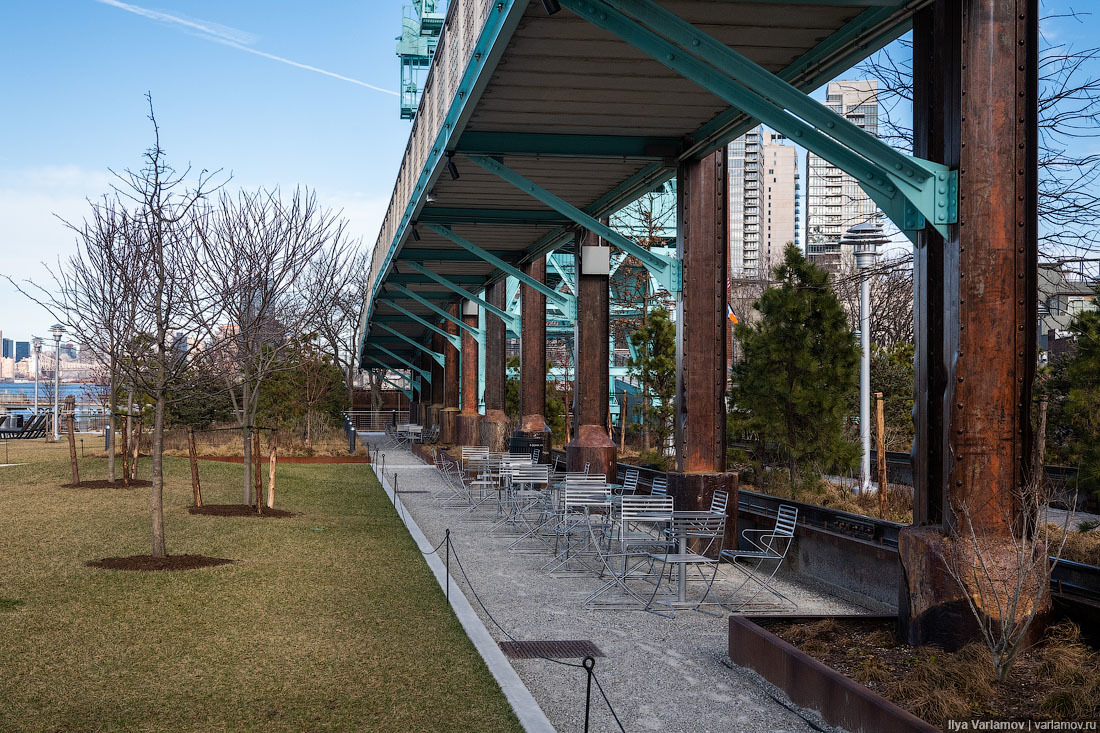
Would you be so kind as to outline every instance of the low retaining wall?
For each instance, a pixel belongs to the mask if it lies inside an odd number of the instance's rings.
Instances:
[[[900,566],[896,550],[871,542],[824,531],[800,524],[797,528],[796,535],[780,573],[817,586],[841,598],[883,612],[896,613],[900,583]],[[740,529],[771,529],[775,524],[774,517],[741,508],[739,515]]]
[[[855,733],[933,733],[939,729],[923,721],[860,684],[841,674],[764,629],[746,617],[730,616],[729,657],[736,664],[754,670],[769,682],[784,691],[796,705],[817,710],[828,723]]]

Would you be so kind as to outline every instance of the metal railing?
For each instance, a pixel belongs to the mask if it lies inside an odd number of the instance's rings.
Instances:
[[[405,410],[355,410],[344,412],[345,417],[352,428],[359,432],[383,432],[386,426],[409,422],[409,410]]]

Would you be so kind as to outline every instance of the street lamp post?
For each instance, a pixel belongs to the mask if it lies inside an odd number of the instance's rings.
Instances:
[[[39,409],[39,382],[40,356],[43,344],[43,339],[39,337],[34,337],[32,341],[34,352],[34,412],[37,416]]]
[[[59,394],[60,380],[60,343],[65,330],[61,324],[56,324],[49,329],[55,340],[54,399],[53,413],[54,441],[60,440]]]
[[[860,492],[871,489],[871,429],[870,406],[870,283],[867,271],[873,267],[877,258],[879,245],[886,242],[880,226],[870,221],[850,228],[842,238],[841,245],[853,245],[856,267],[860,272],[860,336],[861,358],[860,381],[860,412],[859,425],[862,449],[860,473]]]

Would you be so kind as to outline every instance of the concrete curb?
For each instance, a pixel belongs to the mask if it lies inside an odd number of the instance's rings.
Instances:
[[[453,578],[449,578],[444,564],[437,553],[424,554],[424,558],[442,589],[446,590],[448,581],[450,589],[450,604],[461,624],[501,688],[525,731],[536,733],[553,733],[555,729],[494,640],[470,603]],[[377,465],[371,464],[374,472],[415,542],[422,553],[430,552],[433,547],[396,495]],[[386,468],[428,467],[423,464],[410,464],[405,466],[393,465]]]

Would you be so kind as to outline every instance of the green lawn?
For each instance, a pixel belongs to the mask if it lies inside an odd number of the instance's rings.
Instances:
[[[166,531],[168,551],[232,558],[235,564],[174,573],[117,572],[84,567],[88,559],[149,553],[149,489],[75,490],[58,487],[69,480],[67,445],[11,442],[10,461],[29,461],[29,465],[0,468],[0,731],[140,730],[145,731],[502,731],[520,728],[504,697],[445,602],[443,594],[367,466],[279,465],[276,507],[302,513],[288,520],[189,516],[190,481],[186,459],[166,459]],[[202,463],[205,503],[229,503],[239,496],[239,465]],[[82,459],[82,478],[105,478],[105,459]],[[139,477],[148,477],[148,461],[143,459]]]

